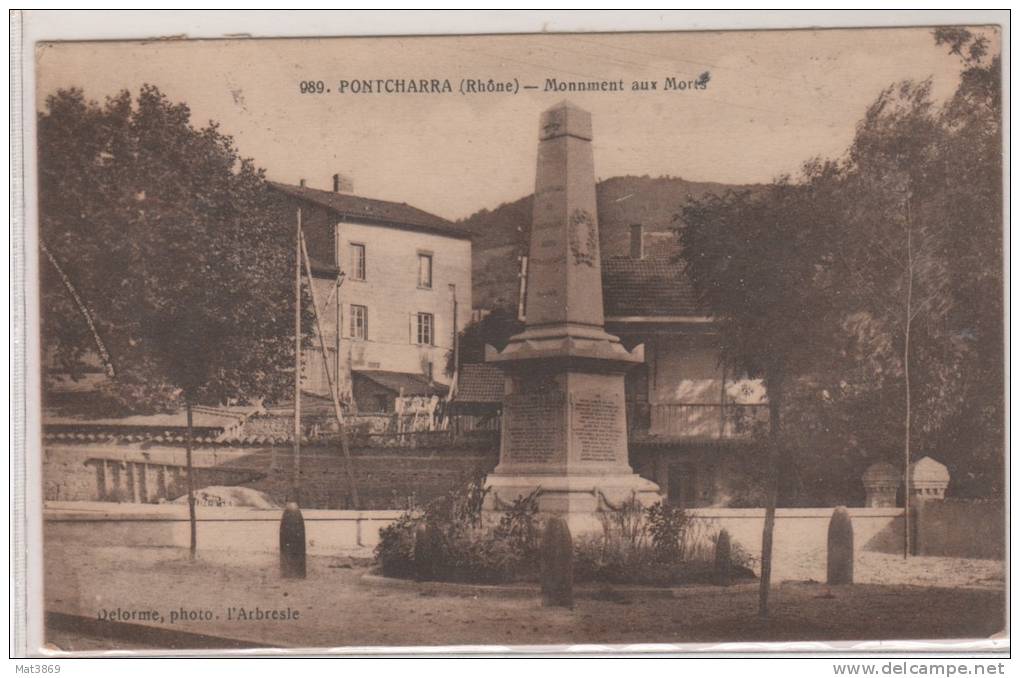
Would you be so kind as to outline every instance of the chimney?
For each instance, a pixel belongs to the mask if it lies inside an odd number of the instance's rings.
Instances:
[[[333,175],[333,192],[351,194],[353,193],[353,180],[348,176],[337,173]]]
[[[306,179],[302,178],[299,181],[299,186],[303,188],[306,187]]]

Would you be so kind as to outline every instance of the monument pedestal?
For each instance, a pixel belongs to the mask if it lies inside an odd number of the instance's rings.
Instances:
[[[564,517],[574,535],[602,531],[601,514],[620,510],[635,502],[644,508],[662,499],[656,484],[634,473],[628,461],[626,413],[623,370],[644,358],[641,346],[629,353],[618,344],[608,340],[599,348],[604,357],[523,358],[545,352],[548,346],[532,347],[511,344],[502,354],[489,356],[507,371],[503,413],[500,463],[485,481],[489,489],[484,508],[494,523],[517,499],[536,492],[539,513]]]
[[[499,465],[487,478],[486,514],[493,521],[517,499],[536,493],[539,512],[564,517],[574,534],[602,531],[599,513],[620,510],[635,500],[644,507],[661,499],[656,485],[632,472],[628,459],[624,372],[644,360],[642,345],[628,351],[617,338],[605,332],[590,114],[565,102],[545,112],[541,117],[535,194],[528,263],[525,330],[512,338],[502,352],[486,346],[486,360],[502,369],[506,375]]]
[[[621,510],[634,500],[643,508],[661,500],[658,485],[633,473],[614,475],[582,475],[568,476],[533,474],[507,475],[495,473],[489,475],[486,482],[489,490],[483,510],[487,522],[496,523],[517,497],[525,497],[537,490],[537,505],[540,516],[558,515],[565,520],[574,536],[585,534],[600,534],[603,528],[600,516]]]

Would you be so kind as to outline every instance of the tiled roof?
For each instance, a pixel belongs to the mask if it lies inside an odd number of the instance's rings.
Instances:
[[[403,389],[404,396],[422,396],[443,395],[449,390],[445,385],[433,383],[431,385],[425,377],[419,374],[376,370],[353,370],[352,375],[355,379],[360,377],[371,380],[380,386],[397,394]]]
[[[184,443],[186,439],[186,414],[183,409],[172,413],[100,418],[64,415],[57,412],[44,412],[43,423],[45,439],[87,442],[116,441],[131,442]],[[241,429],[248,418],[257,414],[261,409],[254,406],[232,407],[216,407],[194,406],[193,411],[193,441],[197,444],[209,444],[233,439]]]
[[[705,316],[708,312],[699,305],[689,280],[684,273],[684,265],[668,256],[652,256],[639,259],[630,257],[616,256],[602,259],[604,310],[607,318],[645,316]]]
[[[504,395],[504,384],[505,380],[503,372],[492,365],[480,363],[471,363],[459,367],[457,389],[453,402],[470,403],[501,403]]]
[[[344,217],[382,223],[398,228],[423,231],[464,239],[470,239],[470,233],[447,220],[404,203],[399,203],[362,197],[349,194],[322,190],[274,182],[269,182],[272,187],[292,197],[316,204]]]

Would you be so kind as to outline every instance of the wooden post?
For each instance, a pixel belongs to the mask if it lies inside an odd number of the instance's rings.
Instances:
[[[192,453],[193,443],[193,419],[191,402],[189,398],[186,402],[186,463],[190,533],[190,545],[189,558],[195,560],[197,552],[197,528],[196,505],[194,474]]]
[[[768,619],[768,604],[771,581],[773,538],[778,495],[780,452],[780,440],[782,385],[774,375],[768,382],[769,388],[770,427],[767,478],[767,500],[762,540],[761,573],[759,587],[759,618]]]
[[[291,490],[295,499],[299,486],[300,471],[301,421],[300,409],[301,395],[301,373],[302,351],[301,320],[302,301],[301,288],[302,236],[302,211],[298,207],[297,212],[295,266],[295,380],[294,403],[294,454],[293,473],[291,481]]]

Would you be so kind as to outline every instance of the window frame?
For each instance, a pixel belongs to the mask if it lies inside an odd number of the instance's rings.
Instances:
[[[417,274],[417,289],[430,290],[434,288],[434,255],[431,251],[417,251],[417,261],[418,265]],[[423,259],[428,261],[427,269],[428,275],[427,283],[423,283],[422,269]]]
[[[415,337],[417,346],[435,346],[435,318],[433,313],[420,311],[416,313],[416,333]],[[427,341],[423,341],[425,332],[423,331],[427,326]],[[422,323],[427,317],[428,323]]]
[[[354,281],[362,282],[367,279],[367,248],[365,244],[360,242],[348,242],[348,248],[351,268],[348,278]]]
[[[368,323],[368,307],[363,304],[349,304],[349,322],[348,326],[349,332],[349,338],[354,341],[367,341],[369,336]],[[362,335],[358,336],[355,332],[355,319],[360,315]],[[356,308],[360,312],[356,314]]]

